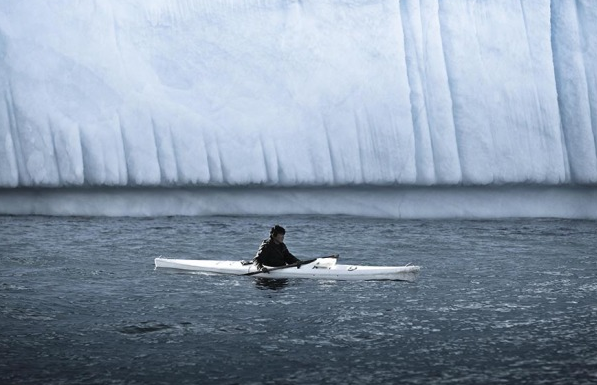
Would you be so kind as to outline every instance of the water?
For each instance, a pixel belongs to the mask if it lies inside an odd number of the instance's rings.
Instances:
[[[479,384],[504,383],[593,384],[597,382],[597,262],[597,222],[560,220],[441,221],[400,221],[331,216],[298,216],[281,218],[261,217],[170,217],[152,218],[0,217],[0,383],[10,384],[210,384],[368,384],[391,383],[420,384]],[[295,255],[305,258],[339,252],[343,263],[389,265],[413,263],[423,266],[418,282],[358,282],[298,280],[262,280],[252,277],[215,276],[153,269],[153,258],[160,255],[183,258],[250,259],[275,221],[287,227],[286,243]]]

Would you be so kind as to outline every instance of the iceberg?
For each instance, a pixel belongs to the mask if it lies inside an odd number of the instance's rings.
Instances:
[[[459,186],[348,186],[344,187],[303,187],[271,188],[255,187],[143,188],[102,188],[22,189],[0,190],[0,213],[11,215],[92,216],[134,217],[173,216],[248,215],[282,217],[289,215],[346,215],[375,218],[408,219],[477,219],[530,218],[543,217],[593,220],[597,218],[597,189],[577,186]]]
[[[331,213],[401,217],[457,216],[552,216],[597,218],[594,195],[597,190],[597,3],[591,0],[457,1],[397,0],[208,0],[91,0],[73,3],[67,0],[3,0],[0,13],[0,213],[71,215],[150,215],[264,212],[258,195],[274,198],[292,197],[288,213]],[[141,209],[132,209],[127,199],[133,195],[148,199]],[[168,206],[150,209],[159,195],[168,196]],[[85,199],[95,202],[91,211]]]

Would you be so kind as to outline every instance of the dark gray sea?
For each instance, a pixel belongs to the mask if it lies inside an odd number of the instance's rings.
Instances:
[[[18,217],[0,216],[0,384],[597,384],[597,222],[547,219],[477,221],[453,220],[386,220],[336,216],[244,217],[168,217],[150,218]],[[218,276],[154,269],[153,261],[156,256],[197,259],[250,259],[275,222],[287,227],[286,244],[294,254],[304,259],[339,252],[340,263],[379,265],[417,264],[423,267],[418,282],[377,281],[373,282],[258,279],[254,277]]]

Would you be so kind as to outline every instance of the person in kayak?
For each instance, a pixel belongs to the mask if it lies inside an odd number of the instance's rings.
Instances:
[[[256,255],[253,260],[258,268],[266,272],[268,270],[263,266],[277,267],[289,264],[296,264],[300,268],[301,261],[290,253],[288,249],[284,243],[285,229],[278,225],[276,225],[270,229],[270,237],[262,242]]]

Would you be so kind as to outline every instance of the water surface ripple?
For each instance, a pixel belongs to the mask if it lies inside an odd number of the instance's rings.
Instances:
[[[593,384],[597,382],[597,260],[597,222],[560,220],[428,221],[383,220],[335,216],[296,216],[277,218],[247,217],[82,218],[74,217],[0,217],[0,382],[8,384],[200,384],[316,384],[481,384],[504,383]],[[287,226],[287,245],[297,256],[305,258],[339,252],[343,263],[390,265],[412,263],[424,266],[418,282],[359,282],[261,279],[252,277],[219,276],[154,269],[152,259],[160,255],[179,258],[250,259],[274,221]]]

